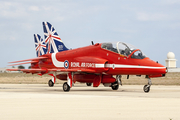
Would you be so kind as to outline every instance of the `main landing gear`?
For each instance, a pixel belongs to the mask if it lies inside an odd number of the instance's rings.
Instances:
[[[56,81],[56,78],[54,74],[50,74],[48,75],[52,76],[52,80],[51,78],[48,82],[49,87],[53,87]]]
[[[148,93],[150,90],[151,84],[152,86],[151,80],[152,79],[148,78],[148,84],[146,85],[144,85],[143,89],[145,93]]]
[[[70,91],[70,87],[66,81],[63,85],[63,90],[66,92]]]
[[[119,86],[119,84],[122,85],[121,78],[123,76],[119,75],[116,75],[116,82],[112,83],[111,86],[112,90],[118,90]]]
[[[52,80],[51,78],[48,82],[49,87],[53,87],[54,85],[53,81]]]
[[[116,82],[112,83],[111,86],[112,90],[118,90],[119,86],[119,84],[117,80]]]
[[[86,83],[87,86],[91,86],[93,84],[91,83]]]
[[[71,87],[74,85],[73,80],[73,74],[74,76],[73,72],[71,72],[67,74],[67,82],[66,82],[63,84],[63,88],[64,92],[69,92]]]

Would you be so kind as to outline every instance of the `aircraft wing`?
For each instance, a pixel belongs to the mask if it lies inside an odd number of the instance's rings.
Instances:
[[[7,65],[9,66],[13,66],[25,64],[33,63],[37,63],[38,61],[39,60],[46,59],[49,57],[39,57],[35,58],[23,60],[10,62],[8,63],[17,63],[15,64]],[[6,70],[13,71],[20,71],[18,70],[14,70],[16,69],[12,70],[14,69],[8,69]],[[27,62],[28,61],[30,62]]]
[[[91,73],[95,72],[95,70],[87,69],[7,69],[7,71],[21,71],[27,73],[34,73],[32,74],[36,73],[40,73],[44,74],[52,72],[84,72]]]
[[[25,64],[33,63],[37,63],[39,61],[29,61],[31,62],[26,62],[15,64],[7,65],[9,66],[13,66]]]
[[[5,69],[8,71],[21,71],[27,73],[43,73],[47,71],[46,69]]]
[[[10,62],[8,63],[15,63],[27,61],[36,60],[47,59],[49,57],[39,57],[35,58],[23,60]]]

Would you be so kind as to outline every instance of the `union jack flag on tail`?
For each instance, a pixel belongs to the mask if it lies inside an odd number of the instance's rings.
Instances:
[[[34,34],[35,45],[36,53],[38,57],[47,53],[47,51],[45,43],[41,37],[40,35],[36,34]]]
[[[51,24],[47,22],[43,22],[43,27],[45,40],[47,51],[47,53],[55,53],[63,51],[68,50],[64,44],[63,43],[61,39],[58,35],[54,28]]]

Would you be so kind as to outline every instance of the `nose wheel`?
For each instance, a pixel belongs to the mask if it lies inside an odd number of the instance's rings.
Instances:
[[[148,85],[144,85],[144,88],[143,89],[145,93],[148,93],[150,90],[150,86]]]
[[[148,85],[144,85],[143,89],[145,93],[148,93],[150,90],[151,84],[152,86],[151,80],[152,79],[148,78]]]

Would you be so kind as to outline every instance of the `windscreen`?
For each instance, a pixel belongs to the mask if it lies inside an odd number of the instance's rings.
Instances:
[[[131,57],[131,58],[138,59],[144,59],[146,56],[139,50],[135,52],[134,52],[132,56]]]

